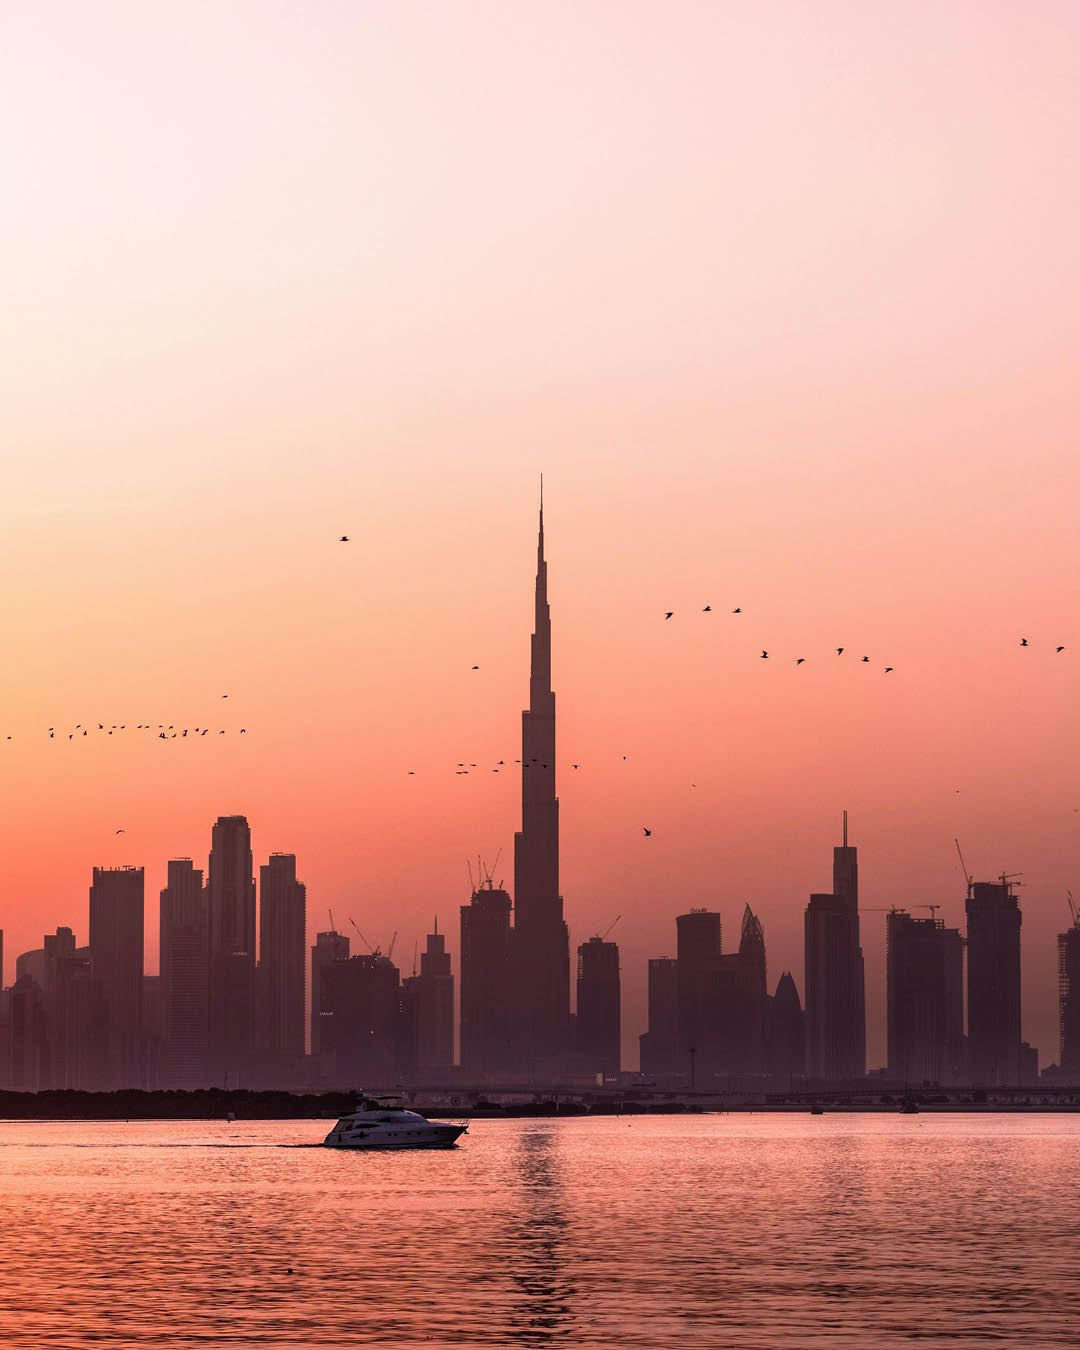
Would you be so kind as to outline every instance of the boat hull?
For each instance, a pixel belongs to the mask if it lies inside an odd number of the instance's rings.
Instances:
[[[379,1130],[373,1130],[365,1137],[352,1136],[338,1140],[332,1136],[324,1140],[324,1147],[350,1151],[379,1150],[377,1151],[427,1149],[452,1147],[460,1136],[466,1132],[466,1126],[441,1126],[432,1128],[431,1133],[420,1137],[409,1139],[381,1137]]]

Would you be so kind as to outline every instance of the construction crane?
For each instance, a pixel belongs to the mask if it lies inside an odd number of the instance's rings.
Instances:
[[[352,926],[361,940],[368,949],[370,954],[377,957],[380,953],[378,947],[373,947],[360,930],[354,919],[350,915],[349,921]]]
[[[328,909],[329,916],[330,922],[330,930],[332,933],[336,933],[336,931],[332,909]]]
[[[1001,883],[1007,894],[1011,894],[1011,891],[1014,886],[1019,887],[1025,884],[1014,879],[1023,876],[1023,872],[1010,874],[1002,872],[999,877]]]
[[[954,841],[961,865],[965,881],[967,897],[970,897],[973,884],[973,876],[968,872],[959,843],[958,838],[954,837]]]
[[[943,906],[938,903],[925,903],[912,906],[912,908],[924,908],[930,911],[932,919],[936,921],[936,911]]]
[[[1080,929],[1080,912],[1074,900],[1071,890],[1067,890],[1067,900],[1074,928]]]
[[[398,933],[396,929],[392,936],[387,953],[387,960],[392,959],[394,947]]]
[[[615,918],[602,933],[595,934],[601,941],[606,940],[608,936],[617,924],[621,918],[621,913],[615,917]]]

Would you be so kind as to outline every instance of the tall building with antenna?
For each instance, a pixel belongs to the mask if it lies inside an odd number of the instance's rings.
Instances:
[[[515,836],[512,956],[514,1003],[513,1037],[518,1065],[530,1075],[558,1070],[569,1048],[570,966],[569,938],[559,887],[559,815],[555,766],[556,744],[555,695],[551,687],[551,622],[547,591],[542,488],[541,484],[535,600],[535,623],[531,642],[530,705],[522,714],[522,826]]]
[[[864,1077],[866,1064],[865,1035],[865,992],[863,955],[860,943],[858,865],[856,848],[848,844],[847,811],[843,813],[842,845],[834,848],[832,893],[812,894],[804,915],[806,1070],[809,1077],[829,1081],[844,1081]]]
[[[425,950],[420,954],[420,970],[403,981],[414,1021],[415,1059],[416,1070],[429,1075],[449,1070],[453,1064],[453,1029],[454,985],[450,954],[445,947],[445,935],[439,932],[437,916],[432,932],[427,934]]]

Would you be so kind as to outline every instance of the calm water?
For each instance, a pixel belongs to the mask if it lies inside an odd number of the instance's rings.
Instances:
[[[461,1147],[449,1152],[357,1154],[291,1146],[321,1140],[327,1123],[0,1123],[0,1343],[5,1347],[145,1346],[196,1347],[490,1346],[527,1345],[687,1347],[1076,1346],[1080,1341],[1080,1117],[858,1116],[833,1115],[618,1118],[559,1121],[476,1121]]]

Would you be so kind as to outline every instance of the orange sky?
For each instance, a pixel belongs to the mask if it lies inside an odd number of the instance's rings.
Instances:
[[[90,867],[134,861],[148,866],[148,950],[156,967],[156,899],[168,856],[205,857],[216,815],[247,813],[259,863],[273,849],[297,852],[314,932],[331,906],[404,959],[436,910],[454,937],[468,854],[510,854],[519,787],[512,774],[454,776],[454,763],[515,758],[527,681],[537,476],[545,471],[563,827],[562,886],[575,945],[620,914],[627,1062],[644,1027],[644,961],[674,951],[673,914],[693,904],[720,907],[732,936],[747,899],[766,921],[771,983],[790,966],[802,990],[801,915],[809,891],[826,889],[843,806],[860,850],[864,907],[939,902],[948,922],[963,916],[956,834],[976,875],[1023,871],[1025,1030],[1049,1062],[1057,1053],[1053,940],[1078,874],[1077,371],[1080,11],[1070,4],[523,4],[58,4],[8,7],[0,73],[13,113],[0,128],[5,303],[0,318],[0,612],[6,657],[0,682],[6,966],[60,922],[84,936]],[[49,742],[46,728],[90,721],[228,726],[230,735],[168,745],[136,735]],[[871,1062],[883,1058],[883,914],[866,916]]]

